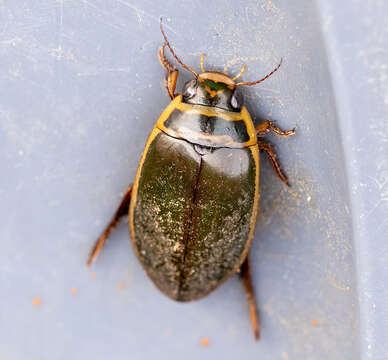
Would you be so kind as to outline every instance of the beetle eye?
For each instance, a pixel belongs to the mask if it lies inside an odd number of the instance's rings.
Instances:
[[[235,92],[232,96],[230,101],[230,105],[235,109],[240,109],[242,107],[243,101],[242,97],[239,92]]]
[[[195,80],[191,80],[185,84],[182,92],[185,99],[189,99],[193,97],[196,93],[197,85],[197,81]]]

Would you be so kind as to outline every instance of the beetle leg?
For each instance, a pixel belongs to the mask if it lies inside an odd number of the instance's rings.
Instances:
[[[275,172],[278,177],[285,185],[290,186],[288,179],[286,175],[282,169],[281,165],[278,159],[273,147],[270,143],[263,141],[258,141],[258,146],[260,150],[264,150],[267,154],[271,163],[272,166]]]
[[[98,238],[93,247],[88,259],[87,264],[88,268],[97,258],[101,250],[103,245],[111,232],[117,225],[119,221],[123,216],[128,215],[130,201],[131,199],[131,194],[133,185],[130,185],[126,191],[120,204],[113,216],[110,222],[99,238]]]
[[[169,95],[171,99],[175,99],[175,91],[178,75],[178,69],[169,62],[165,56],[164,51],[164,49],[166,45],[166,43],[158,49],[158,57],[161,64],[168,72],[168,74],[166,80],[166,88]]]
[[[275,125],[273,121],[267,120],[256,126],[256,131],[257,137],[263,137],[270,132],[271,132],[278,136],[286,137],[290,136],[294,134],[296,128],[290,130],[284,131]]]
[[[241,267],[240,277],[241,276],[246,293],[247,298],[249,307],[250,319],[255,339],[259,341],[260,333],[260,327],[259,320],[254,292],[251,275],[250,267],[249,254],[246,258]]]

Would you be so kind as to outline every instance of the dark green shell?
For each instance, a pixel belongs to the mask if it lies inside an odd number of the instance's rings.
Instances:
[[[258,160],[253,156],[251,147],[239,148],[209,148],[193,144],[184,140],[174,138],[158,130],[158,133],[147,146],[137,176],[137,185],[134,190],[132,209],[130,213],[130,223],[133,245],[138,258],[149,276],[158,288],[169,297],[181,301],[191,301],[205,296],[238,270],[247,253],[256,216],[255,201],[258,197]],[[258,151],[257,146],[253,146],[253,151]]]

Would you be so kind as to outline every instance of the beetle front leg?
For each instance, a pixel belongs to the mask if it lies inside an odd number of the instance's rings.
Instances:
[[[254,292],[251,275],[250,267],[249,254],[248,255],[241,267],[240,277],[241,277],[245,289],[249,307],[250,319],[255,339],[259,341],[260,333],[260,327],[259,320]]]
[[[294,134],[296,128],[290,130],[284,131],[275,125],[273,121],[267,120],[259,124],[256,128],[256,133],[257,137],[263,137],[269,133],[271,132],[278,136],[286,137],[290,136]]]
[[[120,204],[112,218],[110,222],[101,235],[97,240],[94,245],[88,259],[87,264],[88,268],[97,258],[101,250],[103,245],[111,232],[117,225],[122,217],[128,214],[132,191],[133,185],[130,185],[127,189]]]
[[[165,56],[164,51],[164,49],[166,45],[166,43],[158,49],[158,57],[161,64],[168,72],[168,74],[166,80],[166,88],[169,95],[171,99],[175,99],[175,90],[178,77],[178,69],[169,62]]]
[[[264,150],[267,154],[271,163],[272,166],[275,172],[278,177],[285,185],[290,186],[288,179],[286,175],[282,169],[281,165],[274,150],[273,145],[264,141],[258,141],[258,146],[260,150]]]

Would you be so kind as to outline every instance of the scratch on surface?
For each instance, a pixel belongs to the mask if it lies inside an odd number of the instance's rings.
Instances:
[[[71,51],[70,49],[66,50],[65,50],[60,46],[59,46],[56,48],[51,49],[50,54],[50,55],[54,57],[58,60],[65,59],[70,61],[74,61],[75,60],[75,56],[74,55]]]
[[[262,9],[268,12],[275,12],[279,11],[279,8],[274,5],[272,1],[273,0],[267,0],[264,5],[264,2],[261,7],[262,7]]]
[[[260,99],[264,101],[268,101],[268,104],[269,108],[266,114],[265,115],[266,117],[271,118],[276,111],[285,107],[285,102],[279,97],[277,97],[273,95],[264,95],[260,92],[256,92],[258,93],[249,94],[245,95],[245,99],[254,101],[258,99]],[[260,89],[262,90],[275,93],[279,93],[278,91],[267,88],[265,89]],[[255,121],[255,116],[253,116],[253,117]],[[272,119],[270,120],[274,120],[276,119]]]
[[[142,17],[147,17],[155,21],[160,22],[160,18],[159,16],[155,16],[149,13],[142,9],[141,9],[130,3],[122,0],[115,0],[119,3],[135,11],[136,15],[138,18],[139,23],[142,22]],[[164,23],[164,27],[169,29],[170,30],[175,33],[171,27],[165,24]]]
[[[386,178],[384,176],[380,182],[379,179],[369,176],[366,176],[370,179],[376,184],[377,192],[380,196],[380,198],[374,204],[371,209],[367,212],[360,215],[360,219],[364,219],[363,218],[367,219],[371,217],[371,215],[375,213],[381,206],[383,204],[388,201],[388,189],[387,187],[388,179]]]
[[[57,47],[53,50],[52,54],[55,54],[55,57],[59,60],[63,58],[62,40],[63,28],[63,15],[64,11],[63,6],[63,0],[56,0],[60,3],[59,8],[58,31],[57,29]]]
[[[59,1],[59,13],[57,21],[57,28],[56,43],[56,47],[51,49],[50,54],[52,56],[58,60],[61,60],[64,56],[64,51],[62,45],[63,24],[63,0],[57,0],[58,3]]]
[[[15,46],[22,41],[22,38],[21,38],[17,36],[11,39],[0,41],[0,45],[3,45],[10,46],[8,45]]]
[[[329,273],[327,274],[328,278],[328,283],[335,288],[344,292],[349,292],[351,291],[351,287],[340,282],[333,274]]]
[[[111,16],[112,14],[103,10],[87,0],[83,0],[84,6],[85,8],[88,7],[92,8],[98,12],[99,13],[107,17]],[[103,21],[100,19],[101,22],[121,32],[126,31],[127,29],[127,28],[123,26],[119,26],[116,24],[112,22],[108,21]]]
[[[77,76],[93,76],[97,75],[101,73],[112,72],[117,72],[130,73],[132,72],[132,68],[130,67],[122,67],[118,68],[102,68],[91,71],[85,72],[81,72],[77,73]]]
[[[260,59],[259,57],[236,57],[228,61],[224,67],[224,72],[227,72],[228,69],[234,65],[241,62],[241,63],[245,62],[261,60]]]

